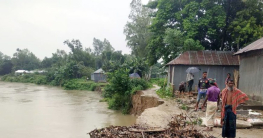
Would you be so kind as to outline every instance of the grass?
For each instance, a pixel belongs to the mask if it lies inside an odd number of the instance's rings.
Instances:
[[[157,90],[156,94],[157,93],[159,97],[164,98],[170,98],[174,96],[172,92],[172,88],[169,86],[165,87],[163,87],[158,90]]]
[[[100,100],[98,101],[100,102],[108,102],[109,98],[104,98]]]
[[[189,121],[186,122],[187,124],[192,125],[199,125],[199,127],[202,123],[202,119],[200,118],[196,118],[195,120],[191,122]]]
[[[184,110],[188,110],[188,106],[184,104],[181,105],[183,106],[179,107]]]

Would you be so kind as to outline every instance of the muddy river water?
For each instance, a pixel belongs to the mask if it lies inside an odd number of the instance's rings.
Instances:
[[[86,134],[94,129],[114,125],[130,125],[135,123],[136,119],[134,116],[128,115],[124,115],[118,112],[107,109],[107,104],[98,101],[102,98],[97,92],[81,91],[70,91],[59,88],[46,86],[40,86],[32,84],[12,83],[0,82],[0,137],[3,138],[85,138],[90,137]]]

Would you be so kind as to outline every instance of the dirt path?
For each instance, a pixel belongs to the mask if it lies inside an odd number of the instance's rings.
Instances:
[[[160,89],[159,88],[158,86],[154,86],[154,88],[148,90],[142,91],[144,93],[143,96],[150,97],[155,97],[159,99],[164,101],[164,103],[156,107],[145,109],[143,113],[137,118],[136,123],[143,126],[148,127],[160,127],[165,128],[171,120],[171,118],[175,115],[184,112],[177,107],[174,99],[173,100],[167,99],[162,99],[156,94],[156,90]]]
[[[142,91],[144,96],[153,97],[157,97],[155,98],[161,99],[157,94],[156,92],[159,88],[160,90],[160,87],[156,85],[153,86],[155,87],[150,89],[144,90]]]

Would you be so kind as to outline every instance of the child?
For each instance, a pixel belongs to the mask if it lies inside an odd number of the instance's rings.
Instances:
[[[179,90],[181,95],[182,91],[184,93],[185,92],[185,88],[186,84],[183,80],[179,85]]]

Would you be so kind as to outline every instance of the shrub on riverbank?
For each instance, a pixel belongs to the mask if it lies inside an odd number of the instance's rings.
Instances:
[[[87,81],[83,79],[71,79],[73,80],[69,80],[64,83],[63,87],[67,90],[85,90],[94,91],[99,84],[97,84],[91,81]]]
[[[10,75],[6,75],[1,78],[2,81],[13,82],[31,83],[40,84],[47,84],[46,77],[45,75],[28,74],[27,74],[23,75],[17,76]]]
[[[120,110],[125,114],[129,113],[130,109],[132,105],[132,96],[136,91],[140,90],[144,90],[150,87],[151,85],[146,80],[142,79],[130,79],[129,76],[129,71],[125,69],[121,69],[117,70],[112,73],[108,74],[108,77],[109,85],[106,86],[103,93],[103,96],[108,99],[107,101],[110,109],[119,110]]]
[[[161,89],[157,90],[157,94],[162,98],[173,97],[172,88],[169,86],[165,86],[167,87],[159,88]]]
[[[167,85],[167,79],[158,79],[160,80],[156,81],[157,85],[161,87],[159,88],[161,89],[157,90],[157,94],[162,98],[171,97],[173,97],[172,88],[171,86]]]
[[[99,86],[103,86],[107,84],[96,83],[92,81],[88,81],[84,79],[59,79],[55,77],[51,80],[49,79],[51,78],[45,75],[29,74],[27,74],[16,76],[9,74],[10,75],[6,75],[1,78],[2,81],[13,82],[32,83],[34,83],[40,85],[45,85],[60,86],[67,90],[86,90],[93,91]]]

